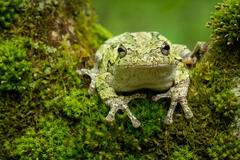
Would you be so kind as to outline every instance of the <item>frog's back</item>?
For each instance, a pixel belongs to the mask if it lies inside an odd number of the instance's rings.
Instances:
[[[127,44],[131,44],[135,46],[141,45],[145,45],[150,44],[159,43],[159,44],[164,41],[169,41],[166,38],[157,32],[126,32],[122,34],[121,34],[106,41],[105,44],[109,45],[120,44],[118,43]]]

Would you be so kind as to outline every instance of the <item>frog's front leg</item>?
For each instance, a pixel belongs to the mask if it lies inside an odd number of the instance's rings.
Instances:
[[[152,100],[155,101],[159,100],[161,98],[171,98],[171,102],[170,107],[168,111],[167,116],[165,120],[165,123],[169,125],[170,124],[173,122],[173,114],[175,110],[177,103],[181,103],[180,104],[182,107],[186,118],[188,119],[193,117],[193,114],[188,106],[187,101],[187,95],[189,84],[190,83],[188,70],[184,68],[184,66],[181,62],[177,67],[176,69],[175,84],[174,86],[170,88],[168,92],[162,94],[158,94],[152,97]]]
[[[188,106],[187,101],[187,95],[189,83],[189,80],[186,80],[182,82],[177,84],[173,87],[170,89],[171,97],[171,104],[166,118],[165,121],[166,124],[171,124],[173,121],[173,115],[175,108],[178,102],[181,106],[184,112],[186,118],[188,119],[193,117],[193,114]]]
[[[171,103],[169,108],[168,111],[167,115],[164,121],[164,123],[170,125],[173,121],[173,113],[174,113],[178,100],[177,102],[178,98],[176,92],[175,93],[176,87],[172,88],[167,92],[165,93],[158,94],[152,97],[152,98],[153,101],[157,101],[162,98],[171,98]]]
[[[104,73],[99,75],[97,78],[96,84],[99,95],[106,105],[110,106],[111,108],[106,118],[107,121],[111,122],[115,119],[115,115],[119,109],[120,109],[126,112],[132,123],[135,128],[139,127],[141,123],[137,119],[132,113],[129,108],[127,104],[133,99],[138,98],[144,98],[145,96],[140,94],[136,94],[131,96],[123,97],[125,96],[118,96],[115,91],[110,85],[113,78],[112,74],[107,72]]]
[[[173,120],[173,116],[177,103],[181,103],[180,104],[182,107],[186,118],[188,119],[193,117],[193,114],[188,106],[187,101],[187,94],[189,82],[187,79],[185,82],[181,82],[181,83],[176,85],[173,87],[167,92],[162,94],[158,94],[152,97],[152,100],[155,101],[156,101],[162,98],[170,98],[171,96],[171,102],[170,106],[168,110],[168,112],[164,122],[169,125],[172,124]]]

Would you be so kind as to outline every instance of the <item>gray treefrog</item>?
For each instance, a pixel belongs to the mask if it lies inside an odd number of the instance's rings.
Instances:
[[[114,121],[116,112],[120,109],[126,112],[132,123],[135,128],[139,127],[141,123],[132,113],[127,105],[132,99],[139,98],[144,98],[147,96],[143,94],[134,94],[130,96],[123,96],[122,93],[136,91],[142,89],[151,89],[160,93],[152,97],[153,102],[163,98],[171,98],[171,104],[164,122],[170,125],[173,121],[173,114],[177,103],[180,103],[183,109],[186,118],[192,118],[193,114],[188,106],[187,99],[188,86],[190,82],[189,77],[189,72],[182,61],[190,58],[193,53],[184,45],[171,44],[170,41],[163,36],[156,32],[141,32],[131,33],[127,32],[106,41],[97,51],[95,57],[96,62],[94,66],[91,70],[83,69],[76,71],[80,74],[88,74],[91,78],[91,83],[89,89],[90,94],[94,93],[96,89],[104,103],[111,108],[106,118],[107,121]],[[198,50],[196,46],[194,50]]]

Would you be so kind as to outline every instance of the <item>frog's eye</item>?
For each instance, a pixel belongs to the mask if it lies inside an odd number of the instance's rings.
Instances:
[[[127,53],[127,49],[121,44],[118,48],[119,57],[121,58],[125,56]]]
[[[167,56],[169,54],[170,50],[170,46],[165,42],[164,42],[161,47],[161,50],[162,54],[166,55]]]

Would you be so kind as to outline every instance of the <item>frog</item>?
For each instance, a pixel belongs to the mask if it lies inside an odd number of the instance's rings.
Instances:
[[[126,32],[108,40],[100,46],[95,55],[95,63],[93,69],[80,69],[76,71],[81,75],[87,74],[91,79],[88,92],[90,94],[97,92],[104,103],[111,108],[105,119],[109,122],[113,122],[115,119],[115,114],[120,110],[125,111],[131,122],[134,128],[140,127],[141,123],[129,109],[128,103],[134,99],[141,98],[146,98],[146,94],[142,93],[135,93],[141,90],[152,90],[156,94],[152,96],[153,102],[163,98],[170,98],[171,100],[170,105],[164,123],[168,125],[173,124],[173,114],[178,103],[180,104],[184,112],[185,118],[189,119],[193,117],[193,113],[188,105],[187,97],[188,89],[190,82],[190,76],[189,71],[184,62],[189,61],[193,62],[195,60],[192,56],[197,50],[203,46],[203,43],[199,42],[196,45],[193,52],[188,49],[186,45],[177,44],[173,44],[166,38],[158,32]],[[130,93],[130,95],[124,95],[124,93]]]

